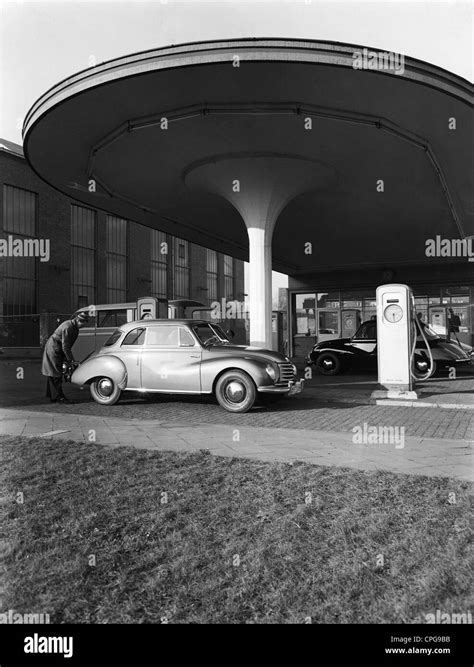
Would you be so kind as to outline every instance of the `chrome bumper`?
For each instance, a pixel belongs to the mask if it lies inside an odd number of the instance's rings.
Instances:
[[[304,379],[300,379],[300,380],[288,382],[288,385],[280,386],[270,385],[260,386],[256,389],[260,392],[267,393],[277,393],[286,394],[290,396],[301,393],[304,385]]]

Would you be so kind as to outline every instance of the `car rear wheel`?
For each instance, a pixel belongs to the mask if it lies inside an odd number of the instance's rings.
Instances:
[[[218,379],[215,390],[216,399],[222,407],[231,412],[243,413],[251,409],[255,402],[257,392],[254,384],[252,380],[245,372],[235,370],[226,372]]]
[[[318,372],[324,375],[335,375],[341,372],[342,365],[340,359],[335,353],[326,352],[319,355],[316,362],[316,368]]]
[[[118,402],[121,395],[121,390],[113,380],[107,377],[98,377],[90,384],[90,392],[93,399],[98,403],[104,405],[112,405]]]

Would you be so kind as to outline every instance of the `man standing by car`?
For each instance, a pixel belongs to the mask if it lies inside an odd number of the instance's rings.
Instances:
[[[72,348],[79,334],[79,329],[83,327],[88,321],[88,316],[84,313],[80,313],[60,324],[49,338],[44,349],[42,365],[42,374],[47,377],[46,398],[49,398],[51,402],[69,402],[62,390],[63,370],[63,362],[73,366],[78,366],[72,353]]]
[[[461,323],[460,317],[454,313],[453,308],[449,308],[448,329],[448,334],[447,339],[451,341],[451,334],[454,333],[457,340],[457,335],[456,335],[459,331]]]

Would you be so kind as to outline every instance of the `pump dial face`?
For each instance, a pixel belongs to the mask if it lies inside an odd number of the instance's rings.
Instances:
[[[386,307],[384,311],[384,317],[388,322],[393,323],[397,323],[402,319],[403,315],[403,310],[399,305],[395,304],[391,304]]]

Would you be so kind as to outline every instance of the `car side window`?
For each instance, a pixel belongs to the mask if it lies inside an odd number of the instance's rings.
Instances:
[[[149,327],[148,332],[147,345],[156,346],[175,347],[179,346],[179,326],[152,326],[154,327]]]
[[[124,340],[120,346],[137,345],[143,345],[145,338],[145,328],[138,328],[132,330],[125,336]]]
[[[180,346],[183,347],[190,347],[195,345],[195,341],[193,337],[190,332],[186,329],[184,328],[180,328]]]

